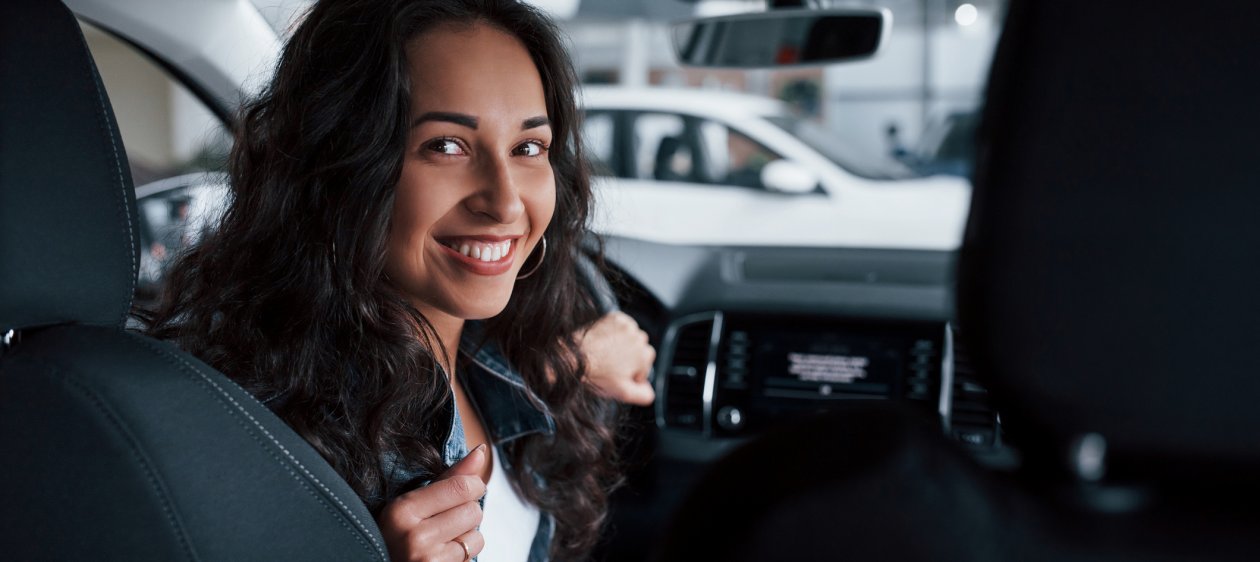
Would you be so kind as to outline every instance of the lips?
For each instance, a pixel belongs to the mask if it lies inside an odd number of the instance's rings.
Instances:
[[[512,265],[516,247],[520,237],[486,236],[474,237],[442,237],[436,239],[446,254],[459,264],[473,273],[481,275],[497,275],[508,271]]]

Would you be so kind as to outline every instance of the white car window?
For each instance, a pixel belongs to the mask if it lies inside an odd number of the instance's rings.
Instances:
[[[650,112],[638,114],[634,121],[635,164],[634,177],[647,180],[686,182],[704,184],[764,188],[760,178],[761,169],[768,163],[782,157],[746,135],[719,122],[679,114]]]
[[[589,112],[584,116],[582,131],[584,147],[594,174],[607,176],[616,175],[613,166],[614,130],[613,114],[608,112]]]
[[[764,188],[761,179],[761,170],[768,163],[782,157],[745,135],[723,124],[712,121],[705,121],[700,124],[700,129],[705,159],[706,179],[712,183],[757,188]]]
[[[217,223],[226,208],[228,193],[226,176],[222,174],[197,172],[170,178],[144,186],[139,191],[138,204],[141,222],[141,263],[138,296],[144,300],[156,295],[147,291],[156,291],[160,287],[165,270],[173,258],[197,242]]]
[[[653,179],[667,181],[683,181],[694,176],[694,148],[685,135],[685,121],[680,115],[661,113],[643,113],[636,117],[633,124],[635,162],[634,177],[641,179]]]

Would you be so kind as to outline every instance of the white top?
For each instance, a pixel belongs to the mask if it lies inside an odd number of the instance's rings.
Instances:
[[[540,522],[540,512],[536,507],[519,497],[509,482],[505,471],[499,460],[500,451],[495,450],[493,456],[493,467],[484,498],[483,517],[480,530],[485,540],[485,546],[476,559],[480,562],[522,562],[527,560]]]

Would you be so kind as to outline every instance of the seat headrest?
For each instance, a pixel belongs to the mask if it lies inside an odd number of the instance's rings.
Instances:
[[[1113,469],[1150,473],[1193,466],[1218,469],[1259,466],[1260,393],[1260,176],[1254,137],[1260,129],[1260,43],[1253,38],[1260,4],[1244,1],[1200,4],[1066,0],[1058,2],[1013,2],[992,70],[980,137],[971,213],[959,264],[959,320],[979,372],[991,388],[1013,441],[1027,449],[1064,448],[1078,436],[1094,432],[1104,437]]]
[[[120,326],[131,304],[138,267],[137,212],[128,163],[108,99],[78,24],[68,8],[54,0],[7,0],[0,5],[0,111],[0,331],[69,322]]]

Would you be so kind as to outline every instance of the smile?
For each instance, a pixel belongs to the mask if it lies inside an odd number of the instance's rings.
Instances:
[[[501,237],[445,237],[436,239],[446,256],[471,273],[486,276],[496,276],[510,271],[513,265],[516,243],[520,237],[505,238]]]
[[[488,242],[472,239],[447,239],[438,241],[443,245],[466,257],[484,262],[493,262],[504,261],[510,256],[513,239],[494,242]]]

